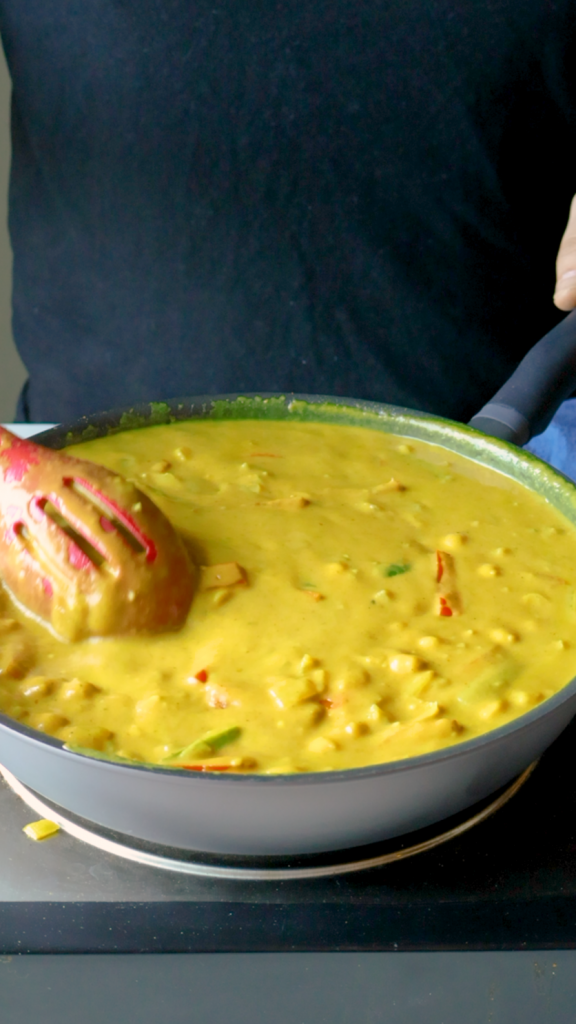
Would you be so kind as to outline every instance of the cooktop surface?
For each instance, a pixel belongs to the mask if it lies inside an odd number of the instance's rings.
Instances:
[[[3,780],[0,784],[0,952],[148,952],[515,949],[576,947],[576,788],[574,784],[576,719],[506,802],[472,827],[457,833],[466,816],[438,825],[437,835],[454,826],[455,836],[412,856],[360,870],[309,877],[254,878],[242,871],[236,877],[189,873],[119,856],[62,831],[44,842],[33,842],[22,833],[23,826],[39,817]],[[328,863],[354,863],[433,839],[434,829],[380,849],[370,847],[333,857]]]

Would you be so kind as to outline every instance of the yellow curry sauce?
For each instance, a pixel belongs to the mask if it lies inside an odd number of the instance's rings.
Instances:
[[[65,643],[12,606],[6,594],[0,612],[0,709],[20,721],[78,747],[145,762],[203,770],[286,772],[350,768],[416,755],[470,738],[506,723],[549,697],[576,675],[576,529],[546,502],[505,476],[433,445],[354,426],[248,420],[190,422],[130,431],[69,449],[125,475],[152,497],[186,538],[199,572],[198,589],[185,627],[179,633]]]

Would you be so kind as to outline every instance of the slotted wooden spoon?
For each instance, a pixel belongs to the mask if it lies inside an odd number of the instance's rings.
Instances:
[[[54,628],[65,639],[178,629],[184,623],[194,592],[194,570],[183,543],[162,511],[144,494],[123,477],[103,467],[43,447],[29,440],[22,440],[0,426],[0,576],[8,590],[25,609]]]

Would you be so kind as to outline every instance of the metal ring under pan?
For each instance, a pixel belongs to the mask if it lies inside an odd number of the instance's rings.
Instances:
[[[325,854],[285,857],[247,858],[182,851],[145,842],[97,826],[61,809],[42,798],[19,782],[7,769],[0,765],[0,773],[13,792],[38,814],[57,823],[67,834],[100,850],[146,866],[196,876],[226,880],[257,881],[305,880],[335,876],[383,866],[423,853],[458,837],[488,818],[506,804],[526,782],[536,766],[536,760],[510,784],[480,803],[441,823],[371,846]],[[434,832],[440,825],[442,832]]]

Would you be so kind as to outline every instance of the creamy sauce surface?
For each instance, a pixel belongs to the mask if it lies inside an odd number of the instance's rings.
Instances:
[[[360,427],[243,420],[214,422],[200,421],[130,431],[70,448],[70,453],[98,462],[129,477],[163,509],[189,544],[200,580],[186,625],[179,633],[64,643],[16,609],[4,593],[0,610],[0,710],[73,746],[138,761],[199,770],[282,773],[359,767],[424,753],[471,738],[503,724],[541,703],[576,676],[576,529],[549,504],[506,477],[438,447]]]

